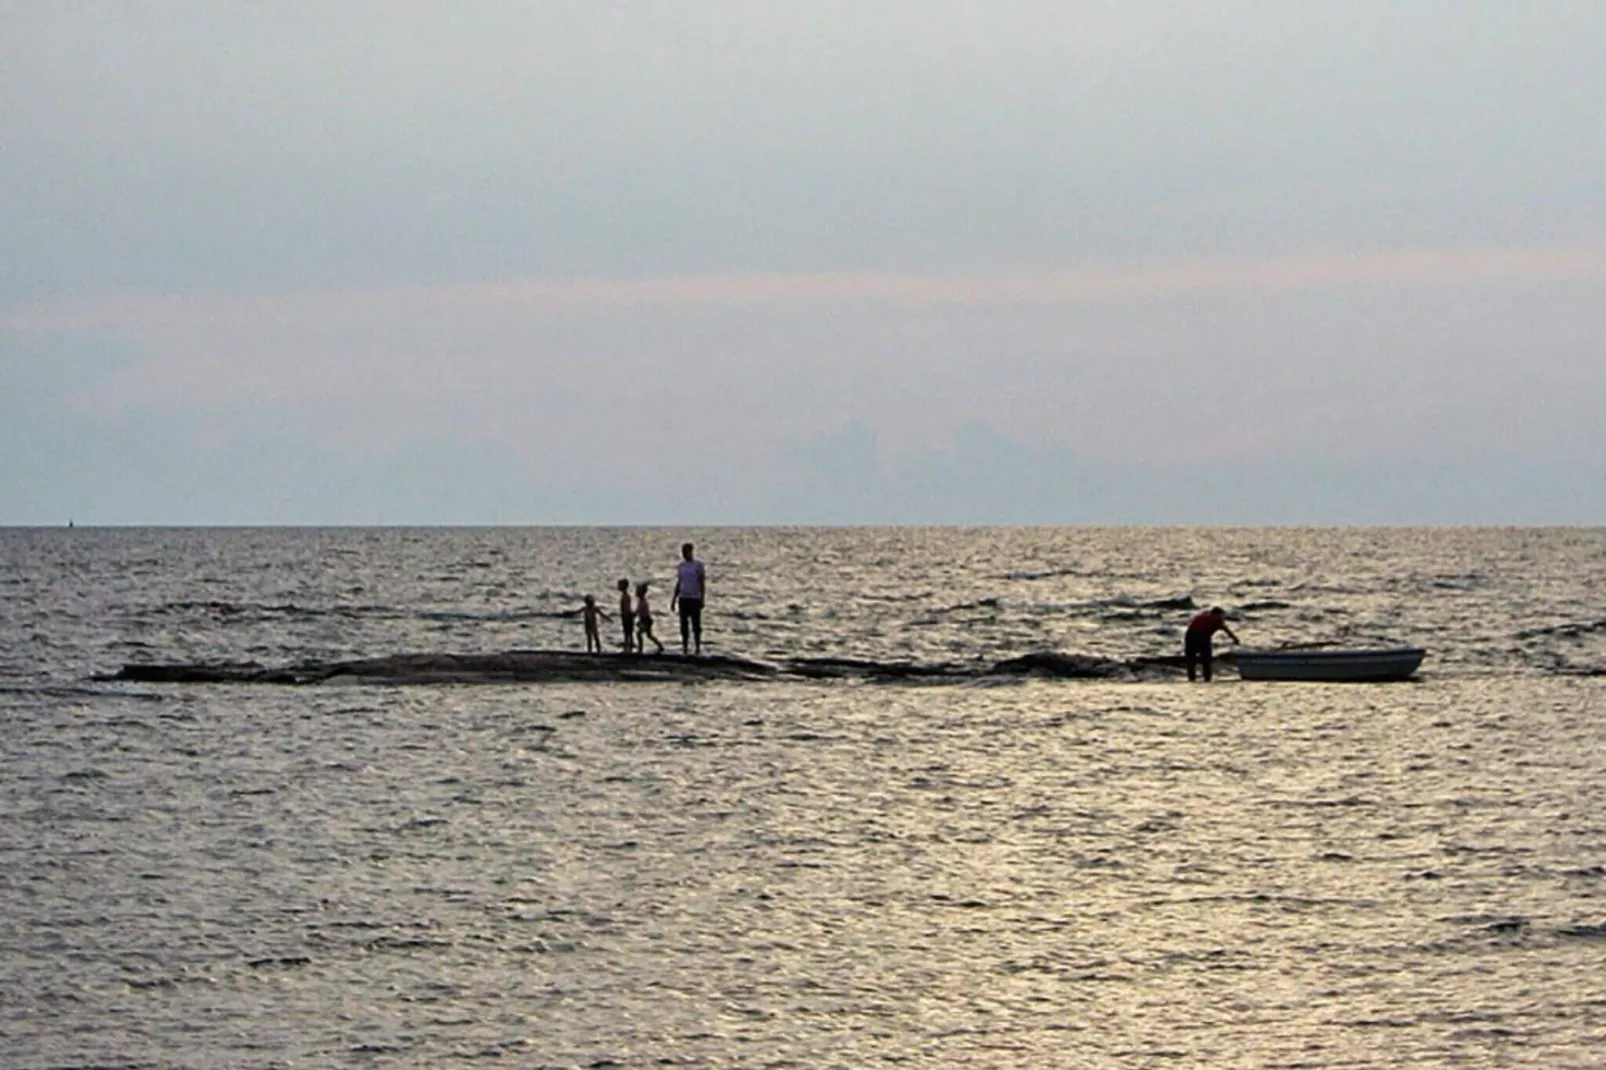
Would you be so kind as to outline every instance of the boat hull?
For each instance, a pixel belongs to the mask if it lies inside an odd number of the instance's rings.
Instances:
[[[1383,682],[1407,679],[1418,669],[1426,653],[1420,647],[1370,650],[1238,651],[1235,659],[1240,678],[1247,680],[1333,682]]]

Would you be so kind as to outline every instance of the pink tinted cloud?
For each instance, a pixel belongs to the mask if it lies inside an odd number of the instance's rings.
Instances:
[[[1177,428],[1207,411],[1215,422],[1190,432],[1203,454],[1233,458],[1325,438],[1365,440],[1369,419],[1405,427],[1457,387],[1434,363],[1462,357],[1422,334],[1399,339],[1417,353],[1392,352],[1386,331],[1345,345],[1320,339],[1323,366],[1342,365],[1331,381],[1315,381],[1289,354],[1307,327],[1263,329],[1253,299],[1365,292],[1404,293],[1606,282],[1606,250],[1451,252],[1412,251],[1351,256],[1215,259],[1002,275],[944,276],[860,273],[550,280],[302,293],[124,295],[52,301],[0,310],[0,322],[12,330],[112,337],[141,355],[78,392],[75,403],[91,411],[207,412],[222,425],[270,412],[302,433],[383,449],[418,433],[513,442],[532,454],[562,455],[599,428],[595,451],[650,452],[670,440],[694,450],[753,449],[856,419],[878,425],[889,446],[941,442],[958,423],[980,418],[1036,439],[1073,437],[1094,450],[1171,449],[1145,427]],[[1175,317],[1150,316],[1143,303],[1246,299],[1227,343]],[[1366,397],[1367,380],[1398,365],[1406,390],[1380,400]],[[1247,380],[1277,402],[1234,412]],[[715,428],[697,416],[713,406],[721,411]]]
[[[420,287],[239,294],[125,294],[18,305],[2,313],[5,324],[15,330],[78,333],[111,328],[160,334],[192,328],[200,321],[229,329],[270,330],[315,322],[330,328],[370,323],[402,310],[442,316],[485,313],[499,308],[536,307],[552,309],[731,306],[761,304],[861,301],[892,305],[981,305],[1093,303],[1140,300],[1190,294],[1272,295],[1324,288],[1454,286],[1475,283],[1541,284],[1565,281],[1606,282],[1606,249],[1556,249],[1552,250],[1402,251],[1334,256],[1202,259],[1023,273],[966,276],[871,273],[770,274],[519,280]]]

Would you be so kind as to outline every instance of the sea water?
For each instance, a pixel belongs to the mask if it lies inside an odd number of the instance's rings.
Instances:
[[[1599,530],[1042,529],[9,530],[0,542],[0,1066],[69,1067],[1593,1066],[1606,1054],[1606,675],[1606,580],[1606,532]],[[980,664],[1042,648],[1120,657],[1176,652],[1192,606],[1223,605],[1245,643],[1414,644],[1430,650],[1418,680],[1384,685],[1245,683],[1224,666],[1214,684],[1021,680],[937,684],[836,681],[315,687],[136,685],[93,680],[127,662],[300,662],[404,652],[584,648],[575,610],[586,592],[610,609],[617,578],[652,581],[661,639],[678,646],[667,602],[680,542],[689,538],[708,565],[707,647],[762,659],[807,655]]]

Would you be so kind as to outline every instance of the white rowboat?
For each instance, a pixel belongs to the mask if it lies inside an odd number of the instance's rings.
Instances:
[[[1237,651],[1235,658],[1240,677],[1245,680],[1347,682],[1378,682],[1404,680],[1412,675],[1424,659],[1424,648],[1403,648],[1363,650],[1329,650]]]

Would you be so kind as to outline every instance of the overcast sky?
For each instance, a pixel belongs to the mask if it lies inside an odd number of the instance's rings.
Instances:
[[[1077,2],[543,0],[535,4],[0,1],[0,523],[652,523],[815,522],[1606,523],[1606,14],[1596,0]]]

